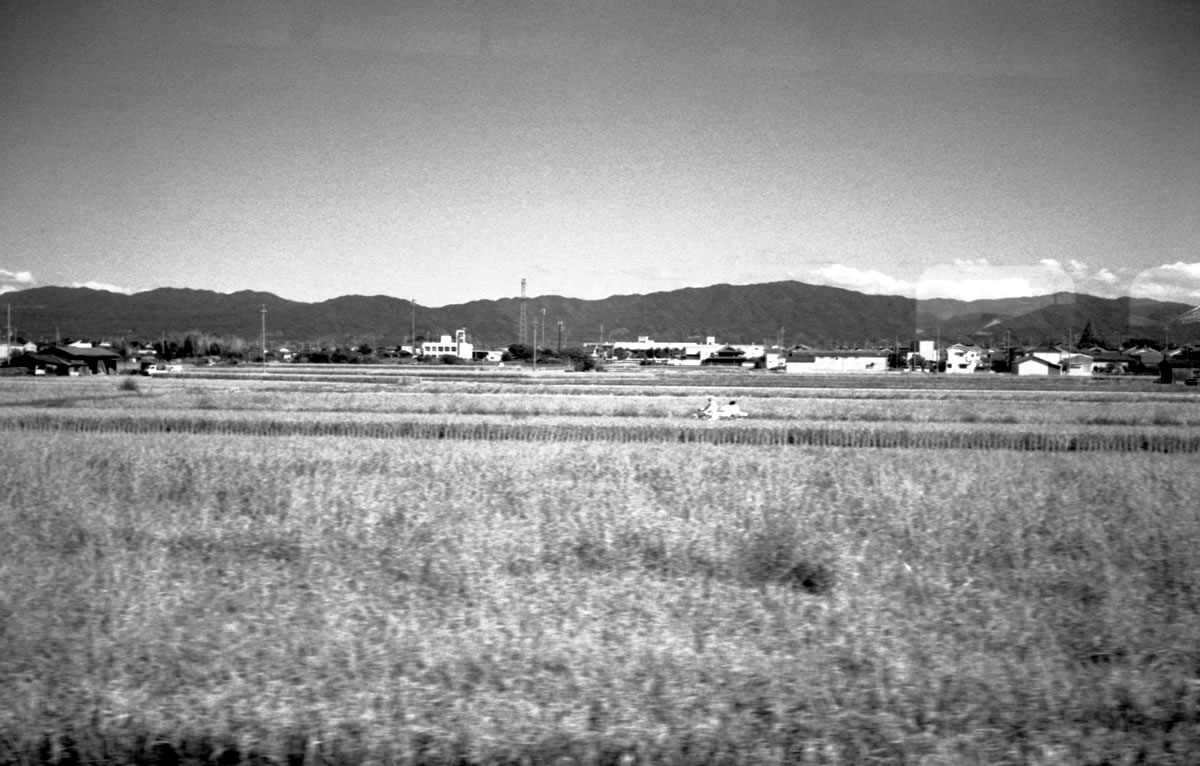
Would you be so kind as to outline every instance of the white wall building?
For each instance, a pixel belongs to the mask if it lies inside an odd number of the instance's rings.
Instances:
[[[861,350],[840,350],[795,350],[787,358],[785,369],[787,373],[879,373],[886,372],[888,368],[888,352],[869,349]]]
[[[437,356],[452,355],[460,358],[469,359],[473,357],[473,344],[466,341],[466,329],[459,329],[454,336],[442,335],[439,341],[423,341],[420,345],[420,356]]]
[[[1013,362],[1013,371],[1018,375],[1027,376],[1031,375],[1052,376],[1061,374],[1061,368],[1058,363],[1036,355],[1029,355],[1018,359]]]
[[[981,365],[982,358],[979,349],[972,345],[957,343],[946,348],[945,372],[956,374],[976,372]]]
[[[1053,364],[1061,367],[1068,355],[1064,350],[1056,347],[1038,347],[1029,351],[1028,355],[1041,359]]]
[[[38,349],[36,343],[28,342],[23,344],[12,342],[14,343],[0,343],[0,361],[6,361],[25,353],[36,353]]]
[[[1071,376],[1083,376],[1087,377],[1093,375],[1094,359],[1092,356],[1085,354],[1073,354],[1065,358],[1062,364],[1062,373]]]
[[[688,342],[658,341],[646,336],[640,336],[636,341],[608,341],[602,344],[584,344],[584,348],[598,354],[609,354],[617,349],[624,349],[632,353],[642,352],[659,349],[666,349],[681,356],[670,363],[683,366],[694,366],[713,356],[717,351],[727,348],[740,349],[750,363],[765,355],[765,347],[760,344],[717,344],[715,336],[707,336],[704,343]]]

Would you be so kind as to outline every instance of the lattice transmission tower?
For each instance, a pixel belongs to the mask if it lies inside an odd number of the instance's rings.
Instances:
[[[527,323],[528,325],[527,310],[526,279],[522,278],[521,283],[521,292],[519,304],[519,345],[526,346],[528,342],[528,336]]]

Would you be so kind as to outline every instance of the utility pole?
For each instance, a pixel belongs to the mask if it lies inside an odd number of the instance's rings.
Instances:
[[[941,353],[940,324],[937,328],[935,348],[935,353],[934,366],[933,370],[935,373],[939,371],[941,359],[940,357]]]
[[[266,324],[265,323],[267,311],[263,303],[260,311],[261,317],[261,332],[262,360],[263,371],[265,373],[267,357],[266,328]]]
[[[557,323],[558,336],[557,341],[557,352],[561,355],[562,348],[563,328],[563,324],[564,324],[562,320],[558,320]]]

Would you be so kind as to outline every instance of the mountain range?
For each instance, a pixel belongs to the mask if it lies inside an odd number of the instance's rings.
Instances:
[[[1114,346],[1131,338],[1168,339],[1174,344],[1200,343],[1200,324],[1180,324],[1176,318],[1193,307],[1183,303],[1127,298],[1111,299],[1076,293],[965,302],[951,299],[916,300],[897,296],[873,295],[832,287],[789,281],[747,285],[719,285],[587,300],[550,295],[525,300],[526,340],[545,347],[568,346],[597,341],[636,340],[640,335],[663,341],[701,341],[710,336],[723,343],[776,343],[839,346],[888,345],[923,338],[991,344],[1028,344],[1076,342],[1086,327],[1092,336]],[[6,305],[15,337],[38,341],[77,339],[150,342],[191,333],[259,340],[264,326],[270,344],[318,344],[335,346],[363,342],[378,346],[405,343],[414,335],[435,338],[465,328],[477,348],[505,347],[520,340],[521,298],[483,300],[435,308],[392,297],[348,295],[313,304],[288,300],[266,292],[242,291],[228,294],[196,289],[162,288],[129,295],[91,289],[49,286],[6,293],[0,301]]]

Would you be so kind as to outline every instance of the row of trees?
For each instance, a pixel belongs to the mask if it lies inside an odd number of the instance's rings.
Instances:
[[[575,369],[583,371],[598,369],[598,361],[581,347],[572,347],[560,349],[541,348],[520,344],[511,344],[503,354],[502,361],[509,362],[532,362],[536,360],[541,363],[569,365]]]

